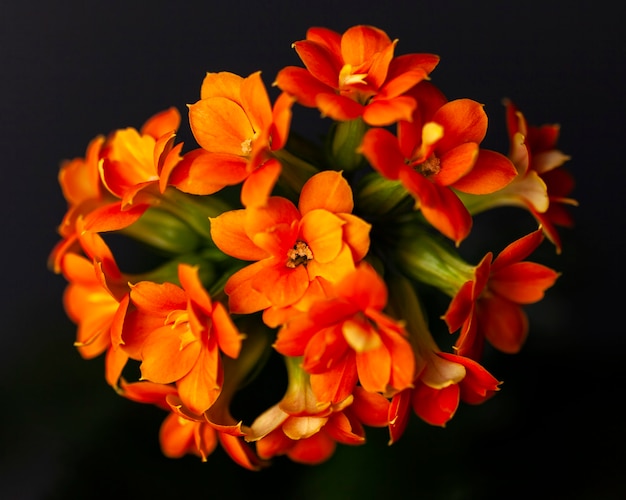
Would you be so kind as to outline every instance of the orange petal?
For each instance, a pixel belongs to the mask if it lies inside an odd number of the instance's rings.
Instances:
[[[155,139],[175,131],[179,128],[181,120],[180,112],[176,108],[172,107],[154,115],[146,121],[140,130],[141,134],[149,135]]]
[[[246,156],[249,151],[250,144],[245,142],[254,138],[254,131],[246,111],[237,103],[223,97],[209,97],[189,106],[189,118],[192,131],[196,140],[201,147],[208,151],[216,153],[227,153],[240,156]]]
[[[224,97],[237,103],[241,101],[240,94],[240,88],[244,78],[231,72],[210,72],[205,75],[201,87],[200,98],[203,99],[214,97]]]
[[[243,184],[241,192],[241,202],[246,207],[257,207],[265,205],[280,175],[282,168],[281,163],[277,160],[272,158],[256,169],[250,174]]]
[[[324,209],[332,213],[351,213],[354,207],[351,187],[341,173],[331,170],[327,170],[314,175],[305,183],[301,190],[300,194],[298,207],[302,215],[315,209]]]
[[[370,245],[370,236],[371,224],[356,216],[348,213],[342,213],[337,216],[345,222],[342,228],[343,232],[343,239],[350,248],[352,252],[353,261],[357,262],[361,261],[368,253]]]
[[[213,194],[226,186],[239,184],[249,175],[246,167],[247,161],[240,156],[226,153],[217,153],[209,152],[199,148],[186,153],[181,160],[173,169],[169,176],[168,183],[189,194],[206,195]]]
[[[410,121],[416,105],[415,101],[412,97],[406,96],[399,96],[391,99],[375,99],[369,104],[365,108],[362,115],[365,122],[372,126],[382,127],[390,125],[402,120]]]
[[[317,95],[315,101],[316,106],[324,117],[328,117],[338,121],[347,121],[355,119],[361,116],[365,108],[363,105],[347,97],[333,93],[323,93]]]
[[[332,93],[335,83],[332,87],[323,83],[312,75],[310,72],[303,68],[292,66],[288,66],[279,71],[275,83],[282,91],[294,96],[301,105],[313,108],[316,107],[316,100],[317,96],[325,93]]]
[[[557,272],[545,266],[531,262],[518,262],[501,269],[491,275],[488,288],[511,301],[521,304],[528,304],[540,301],[544,296],[544,292],[554,284],[559,275]]]
[[[300,223],[300,233],[303,239],[308,245],[313,253],[313,259],[322,264],[330,262],[338,255],[343,246],[343,234],[342,227],[344,224],[343,220],[335,215],[325,210],[319,209],[314,209],[304,215]]]
[[[224,290],[229,297],[229,309],[232,314],[248,314],[262,310],[272,305],[265,295],[260,293],[252,287],[253,278],[265,267],[265,262],[261,261],[250,265],[231,275],[226,284]]]
[[[463,177],[454,182],[453,187],[460,191],[472,194],[488,194],[503,188],[513,180],[517,175],[517,171],[511,161],[503,155],[494,151],[480,149],[476,160],[471,170]]]
[[[254,131],[258,133],[269,130],[272,120],[272,109],[269,97],[265,86],[261,78],[261,72],[257,71],[243,80],[240,91],[241,99],[241,104],[246,113]]]
[[[201,348],[197,354],[197,359],[194,365],[177,383],[180,398],[191,411],[200,415],[214,404],[220,393],[223,380],[223,376],[217,348],[213,349]]]
[[[391,371],[391,358],[389,352],[382,343],[378,348],[357,353],[356,358],[356,363],[360,382],[364,389],[371,392],[377,392],[381,393],[385,391],[389,382]]]
[[[444,136],[438,143],[436,149],[439,154],[465,142],[474,142],[478,144],[482,141],[485,136],[487,129],[487,116],[481,104],[469,99],[457,99],[447,103],[437,110],[431,120],[442,125],[445,131]]]
[[[245,231],[245,223],[247,215],[246,210],[234,210],[223,213],[217,217],[209,219],[211,224],[211,235],[214,242],[220,250],[229,255],[242,260],[259,260],[268,257],[268,253],[254,244]]]
[[[486,338],[493,347],[505,353],[512,354],[518,353],[522,347],[528,335],[528,317],[520,306],[498,296],[494,296],[486,300],[480,301],[479,315],[480,319],[480,326]]]
[[[202,347],[200,342],[196,341],[187,344],[181,348],[181,338],[186,333],[187,325],[183,324],[174,328],[168,325],[153,331],[146,339],[143,346],[142,355],[141,373],[143,379],[159,383],[170,383],[178,381],[189,372],[196,362]]]
[[[440,172],[432,176],[432,181],[442,186],[447,186],[452,185],[464,176],[470,172],[478,156],[479,149],[478,144],[469,142],[458,145],[447,151],[440,157]]]

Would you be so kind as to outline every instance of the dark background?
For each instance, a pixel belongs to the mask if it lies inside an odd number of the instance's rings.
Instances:
[[[0,497],[8,499],[44,499],[186,496],[236,499],[253,495],[301,499],[406,497],[436,499],[526,498],[542,494],[552,498],[609,499],[626,497],[623,351],[624,267],[621,263],[624,232],[625,55],[624,15],[618,2],[493,1],[399,2],[330,1],[124,2],[26,2],[3,2],[0,12],[0,149],[2,185],[2,291],[0,366]],[[66,209],[56,177],[61,160],[81,156],[93,136],[126,126],[138,127],[152,114],[173,105],[182,110],[197,99],[202,78],[207,71],[231,71],[244,76],[260,69],[268,86],[281,66],[300,63],[289,44],[304,37],[308,26],[325,26],[341,32],[360,22],[377,25],[399,41],[397,53],[434,52],[442,58],[431,79],[451,98],[468,97],[484,103],[491,122],[485,145],[506,153],[502,97],[513,98],[532,124],[561,123],[560,149],[573,157],[567,166],[577,178],[576,229],[563,231],[564,252],[558,257],[550,246],[541,246],[536,259],[564,273],[542,303],[529,308],[532,334],[519,356],[491,354],[485,364],[504,384],[499,395],[479,407],[462,406],[446,429],[432,428],[414,418],[403,440],[388,448],[386,432],[371,429],[365,447],[341,447],[330,461],[318,467],[301,466],[279,458],[270,469],[255,474],[238,468],[218,449],[205,464],[193,456],[174,461],[161,456],[157,435],[163,413],[155,408],[122,400],[104,383],[101,359],[83,361],[72,346],[75,333],[60,304],[65,281],[47,270],[46,257],[57,240],[56,228]],[[186,120],[179,136],[192,145]],[[524,220],[522,211],[506,214]]]

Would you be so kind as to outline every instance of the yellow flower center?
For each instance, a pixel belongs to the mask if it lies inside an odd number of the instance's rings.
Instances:
[[[353,67],[349,64],[345,64],[340,71],[339,76],[339,88],[355,84],[365,84],[365,78],[369,75],[366,73],[352,73]]]
[[[313,259],[313,254],[311,250],[308,246],[305,241],[298,240],[293,247],[287,253],[287,259],[286,266],[289,268],[294,268],[301,264],[306,267],[308,261]]]

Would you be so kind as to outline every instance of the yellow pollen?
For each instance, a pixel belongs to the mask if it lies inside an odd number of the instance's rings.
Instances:
[[[287,258],[286,267],[290,268],[294,268],[301,264],[306,267],[308,261],[313,259],[313,254],[311,250],[308,246],[304,241],[298,240],[294,246],[287,253]]]
[[[243,141],[242,140],[241,146],[242,154],[246,156],[250,154],[252,151],[252,139],[247,139]]]

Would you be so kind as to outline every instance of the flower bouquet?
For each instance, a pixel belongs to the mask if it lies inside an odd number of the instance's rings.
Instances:
[[[517,353],[530,330],[524,305],[540,301],[559,273],[527,258],[546,238],[561,252],[558,226],[571,226],[573,177],[561,166],[569,158],[557,149],[558,125],[532,127],[512,102],[504,101],[510,148],[505,154],[481,147],[489,123],[482,104],[467,98],[449,100],[430,79],[440,57],[423,53],[396,54],[397,42],[377,27],[358,25],[340,33],[316,26],[292,46],[304,65],[283,67],[272,82],[279,95],[272,101],[259,71],[245,77],[228,72],[206,73],[198,101],[188,106],[188,121],[197,146],[185,150],[176,137],[183,117],[175,107],[156,113],[139,128],[123,128],[91,140],[84,156],[61,164],[59,182],[68,207],[59,227],[60,240],[49,256],[49,267],[67,280],[63,307],[77,327],[75,347],[84,359],[105,356],[105,380],[122,398],[159,407],[166,413],[159,436],[162,451],[168,458],[194,454],[206,460],[219,444],[239,466],[260,470],[282,454],[299,463],[315,464],[330,459],[337,445],[364,445],[366,427],[388,428],[390,445],[400,439],[412,414],[435,426],[445,426],[462,403],[481,404],[499,390],[500,381],[481,364],[485,345],[506,353]],[[511,243],[495,255],[490,251],[477,263],[467,262],[460,252],[477,214],[502,206],[522,207],[537,221],[537,229]],[[271,369],[272,394],[282,394],[257,413],[246,411],[245,388]],[[302,108],[317,109],[328,127],[322,138],[311,139],[292,130],[292,115]],[[447,307],[438,312],[423,299],[433,293],[447,299]],[[130,269],[119,263],[124,252],[141,255]],[[445,338],[433,334],[432,316],[444,326]]]

